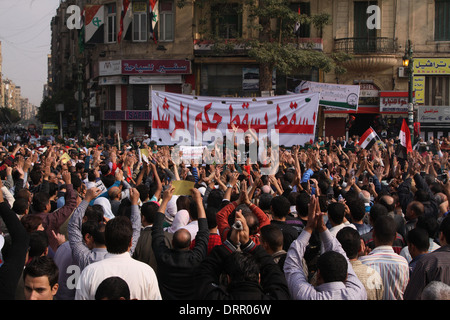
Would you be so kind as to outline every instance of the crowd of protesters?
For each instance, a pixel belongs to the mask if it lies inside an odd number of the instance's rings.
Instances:
[[[162,146],[145,135],[139,139],[130,135],[122,141],[113,136],[66,140],[54,139],[42,140],[8,132],[0,137],[0,227],[1,235],[0,298],[11,300],[39,299],[76,300],[114,299],[160,300],[257,299],[303,300],[307,299],[406,300],[450,300],[450,220],[447,216],[450,208],[449,142],[446,138],[418,142],[411,153],[400,152],[398,139],[387,139],[366,149],[360,147],[357,137],[319,138],[312,144],[288,147],[271,145],[272,161],[276,156],[278,166],[272,174],[262,174],[263,163],[236,162],[232,164],[175,161],[173,146]],[[176,181],[190,182],[193,186],[187,194],[174,194]],[[252,142],[250,137],[243,142],[247,151]]]

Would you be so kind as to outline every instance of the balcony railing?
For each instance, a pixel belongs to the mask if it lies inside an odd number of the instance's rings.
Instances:
[[[376,53],[381,54],[394,54],[398,48],[396,39],[381,37],[377,38],[347,38],[335,39],[335,51],[341,52],[345,52],[351,54],[372,54]]]

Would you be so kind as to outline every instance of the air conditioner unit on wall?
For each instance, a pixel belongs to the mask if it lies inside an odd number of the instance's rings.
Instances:
[[[399,67],[398,70],[398,77],[400,78],[404,78],[408,77],[408,69],[404,67]]]

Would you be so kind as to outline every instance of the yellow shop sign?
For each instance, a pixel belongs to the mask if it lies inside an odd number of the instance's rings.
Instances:
[[[414,58],[414,75],[450,75],[450,58]]]

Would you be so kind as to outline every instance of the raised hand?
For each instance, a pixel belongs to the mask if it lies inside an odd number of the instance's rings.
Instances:
[[[62,178],[64,181],[66,185],[71,184],[71,173],[68,171],[63,171],[62,174]],[[48,170],[50,171],[49,167]]]
[[[192,188],[191,191],[193,200],[198,203],[198,202],[202,203],[202,196],[200,192],[197,188]]]
[[[237,246],[241,244],[244,244],[248,242],[250,238],[249,235],[249,229],[245,218],[242,214],[242,210],[238,210],[235,214],[235,223],[238,222],[243,227],[239,230],[234,227],[231,229],[230,240],[233,245]]]
[[[84,199],[89,202],[97,198],[101,193],[101,189],[99,188],[94,187],[87,190],[85,195]]]
[[[171,186],[171,187],[165,190],[163,194],[163,201],[167,201],[168,202],[172,198],[175,188],[176,187]]]
[[[241,183],[241,190],[240,197],[238,201],[240,204],[244,204],[249,205],[251,204],[250,200],[248,196],[247,187],[247,183],[244,179]]]

